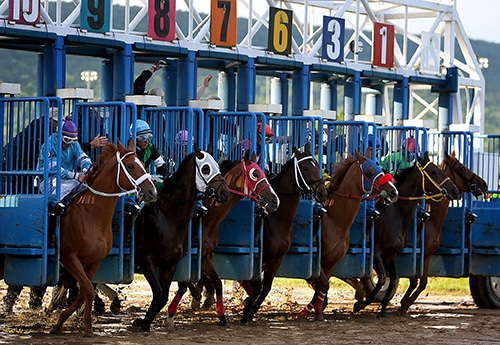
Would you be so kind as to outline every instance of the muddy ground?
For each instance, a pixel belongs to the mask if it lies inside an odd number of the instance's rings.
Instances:
[[[27,307],[29,289],[25,288],[12,314],[0,313],[0,344],[137,344],[181,344],[186,345],[211,344],[351,344],[454,344],[500,344],[500,310],[478,310],[470,296],[422,296],[406,318],[395,314],[401,295],[396,295],[385,319],[376,319],[377,304],[359,313],[352,313],[353,295],[351,288],[330,290],[329,296],[330,302],[326,310],[324,322],[313,321],[313,317],[300,321],[295,319],[295,314],[305,306],[312,294],[310,289],[303,287],[288,288],[284,287],[273,288],[267,303],[251,325],[241,325],[239,321],[242,313],[241,297],[232,293],[232,283],[226,282],[226,309],[229,323],[227,327],[216,326],[215,309],[193,312],[190,308],[190,297],[186,297],[181,303],[178,315],[174,320],[173,330],[167,326],[167,312],[162,311],[152,326],[151,333],[138,333],[131,330],[131,325],[134,319],[145,314],[150,301],[150,289],[146,282],[138,280],[129,285],[120,286],[120,295],[123,299],[121,314],[113,315],[109,309],[109,301],[105,299],[107,306],[104,316],[94,316],[94,337],[83,339],[81,319],[75,315],[66,322],[63,335],[49,335],[50,328],[57,322],[58,312],[48,315],[43,312],[30,311]],[[6,286],[0,283],[0,297],[5,296]],[[44,301],[44,307],[49,304],[50,287]]]

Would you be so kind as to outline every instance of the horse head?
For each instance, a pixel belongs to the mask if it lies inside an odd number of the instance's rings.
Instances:
[[[457,187],[461,192],[470,192],[476,197],[487,194],[488,188],[486,181],[476,174],[463,164],[456,158],[455,152],[454,150],[450,156],[447,152],[444,153],[445,157],[444,161],[442,162],[440,166],[445,172],[453,181]]]
[[[356,149],[355,154],[357,159],[363,176],[362,179],[362,184],[364,192],[370,194],[374,192],[378,194],[386,204],[390,204],[396,202],[398,198],[398,191],[394,184],[394,181],[392,175],[383,172],[379,165],[378,165],[371,159],[362,155]]]
[[[327,198],[328,194],[324,184],[321,178],[321,171],[318,163],[311,154],[309,141],[304,148],[304,152],[300,152],[296,147],[293,147],[294,157],[294,162],[295,182],[300,189],[314,195],[318,202],[323,203]]]
[[[154,202],[157,197],[157,193],[156,188],[151,178],[151,175],[147,173],[143,165],[137,157],[135,153],[135,149],[133,141],[130,141],[126,150],[118,139],[116,157],[118,162],[119,186],[124,190],[128,189],[122,187],[122,183],[128,184],[130,185],[129,189],[135,189],[140,196],[141,199],[148,202]]]
[[[256,162],[256,155],[254,152],[251,156],[249,150],[247,150],[244,157],[241,162],[241,169],[243,177],[242,182],[242,192],[237,194],[249,197],[255,201],[259,207],[263,209],[267,213],[275,212],[279,208],[280,201],[276,193],[268,181],[264,172]]]
[[[199,149],[198,145],[194,142],[194,152],[196,164],[196,186],[199,191],[204,194],[204,197],[214,198],[219,202],[226,202],[231,194],[225,180],[222,176],[219,169],[219,165],[209,153]]]
[[[460,197],[460,193],[457,187],[450,178],[445,173],[442,169],[429,160],[428,152],[426,151],[423,158],[417,155],[417,159],[416,166],[422,175],[422,180],[423,192],[432,199],[436,200],[443,197],[443,196],[450,200],[458,199]]]

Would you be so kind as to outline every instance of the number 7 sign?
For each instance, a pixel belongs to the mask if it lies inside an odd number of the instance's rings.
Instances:
[[[372,64],[376,66],[386,67],[391,68],[394,64],[394,26],[390,24],[384,23],[374,23],[373,35]]]

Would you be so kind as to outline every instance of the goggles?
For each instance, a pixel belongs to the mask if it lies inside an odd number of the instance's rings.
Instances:
[[[63,142],[67,144],[71,144],[76,141],[77,141],[77,138],[76,137],[74,138],[66,136],[62,136],[62,138]]]
[[[139,135],[136,137],[137,141],[142,142],[150,141],[152,139],[153,135],[150,133],[145,133],[147,134],[143,134]]]
[[[268,143],[272,143],[272,137],[270,136],[266,136],[265,139],[265,143],[270,144]]]

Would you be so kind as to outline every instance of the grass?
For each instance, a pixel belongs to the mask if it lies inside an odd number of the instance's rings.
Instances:
[[[468,278],[454,278],[434,277],[430,277],[426,288],[425,293],[433,295],[461,296],[466,295],[470,295],[470,292]],[[299,287],[303,286],[306,287],[307,283],[301,279],[278,278],[274,280],[276,285],[287,286],[295,286]],[[330,289],[353,289],[348,284],[339,279],[333,278],[330,281]],[[409,280],[405,278],[401,278],[398,287],[397,293],[403,294],[409,286]]]

